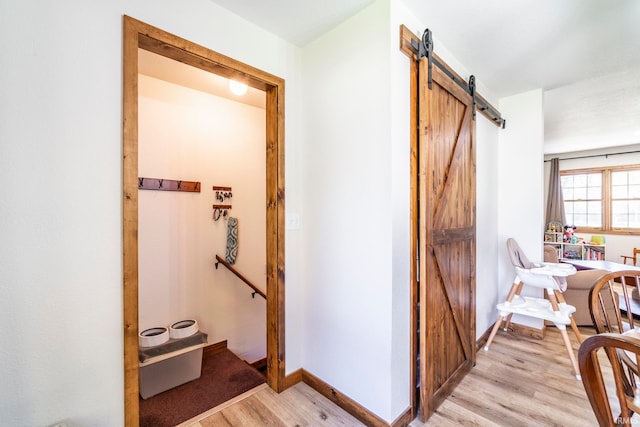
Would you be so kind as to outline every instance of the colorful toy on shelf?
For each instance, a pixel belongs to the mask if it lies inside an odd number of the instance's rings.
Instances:
[[[568,243],[576,243],[571,241],[575,230],[576,229],[575,225],[565,225],[564,228],[564,241]]]
[[[582,259],[582,252],[575,249],[569,249],[564,252],[564,258],[571,259]]]
[[[552,221],[547,224],[547,232],[551,232],[553,233],[562,231],[563,227],[561,223],[556,221]]]

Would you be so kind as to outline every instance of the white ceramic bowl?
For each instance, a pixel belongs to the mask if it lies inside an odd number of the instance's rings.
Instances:
[[[168,330],[164,327],[155,327],[142,331],[139,335],[139,345],[142,347],[150,347],[162,344],[169,340],[170,335]]]
[[[184,338],[192,335],[198,332],[198,325],[196,320],[192,320],[182,320],[174,323],[170,326],[169,333],[170,337],[174,339]]]

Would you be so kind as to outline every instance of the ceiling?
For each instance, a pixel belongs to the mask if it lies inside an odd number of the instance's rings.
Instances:
[[[436,53],[440,41],[485,85],[494,97],[499,98],[541,88],[545,91],[545,153],[576,151],[640,143],[640,0],[488,0],[479,1],[461,0],[400,0],[434,33]],[[373,2],[373,0],[211,0],[222,7],[300,47],[305,45]]]
[[[498,98],[540,88],[545,91],[545,153],[576,151],[640,143],[640,0],[485,0],[481,1],[459,0],[401,0],[433,33],[435,39],[441,42]],[[301,47],[373,2],[373,0],[325,0],[321,1],[281,0],[211,0],[223,7]]]
[[[143,49],[138,49],[138,59],[139,73],[148,76],[185,87],[264,109],[266,104],[266,96],[264,91],[248,87],[246,95],[234,95],[229,88],[229,79],[222,77],[151,52]]]
[[[640,143],[640,0],[486,0],[480,1],[458,0],[402,0],[431,29],[435,38],[440,41],[498,98],[512,95],[539,88],[544,90],[544,118],[545,135],[544,150],[546,154],[570,152],[635,144]]]
[[[374,1],[375,0],[212,0],[213,2],[276,35],[296,45],[301,47],[326,32]]]
[[[480,1],[458,0],[400,0],[431,29],[436,39],[440,40],[500,98],[535,88],[552,89],[579,81],[635,67],[640,67],[640,2],[636,0],[488,0]],[[219,5],[269,31],[301,47],[374,1],[372,0],[325,0],[321,1],[281,0],[211,0]]]

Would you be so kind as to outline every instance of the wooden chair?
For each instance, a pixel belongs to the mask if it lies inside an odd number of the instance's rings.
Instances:
[[[579,349],[578,354],[579,366],[583,384],[591,406],[600,426],[630,426],[640,421],[637,416],[632,420],[633,415],[640,412],[640,394],[635,386],[638,374],[637,363],[640,356],[640,339],[627,335],[606,333],[592,336],[584,340]],[[597,354],[600,349],[604,350],[609,360],[611,367],[610,371],[601,365]],[[612,374],[615,388],[615,396],[609,397],[606,386]],[[622,355],[635,362],[636,370],[630,369],[626,362],[621,358]]]
[[[590,290],[589,297],[589,308],[594,327],[597,333],[622,333],[635,328],[633,313],[634,306],[638,306],[631,296],[633,288],[640,289],[640,271],[622,271],[607,274],[599,279]]]
[[[623,259],[623,263],[626,264],[628,260],[632,260],[633,261],[633,265],[636,266],[637,260],[637,255],[640,254],[640,249],[636,248],[634,248],[633,251],[633,255],[631,256],[627,256],[623,255],[621,256]]]

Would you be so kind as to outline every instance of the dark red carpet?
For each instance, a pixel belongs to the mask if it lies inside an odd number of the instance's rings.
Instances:
[[[260,372],[237,357],[230,351],[226,349],[218,353],[203,356],[202,372],[200,378],[169,390],[152,397],[146,400],[140,399],[140,427],[172,427],[211,409],[265,382],[265,378]]]

